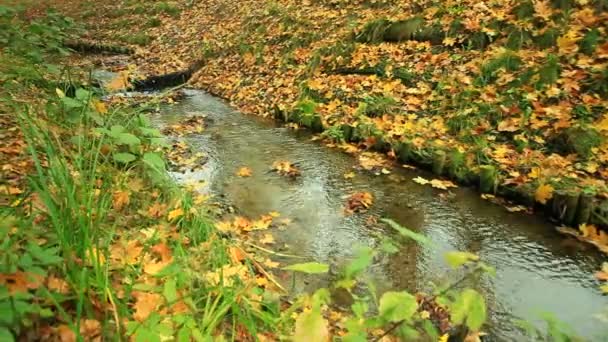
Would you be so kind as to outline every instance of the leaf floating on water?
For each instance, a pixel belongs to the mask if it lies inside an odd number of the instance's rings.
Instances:
[[[419,176],[413,179],[414,182],[422,185],[426,185],[426,184],[430,183],[430,181],[426,179]]]
[[[273,238],[272,234],[264,234],[263,238],[259,240],[260,243],[265,244],[273,244],[275,243],[274,236]]]
[[[238,170],[237,175],[237,176],[242,177],[248,177],[252,176],[252,170],[248,167],[242,167]]]
[[[353,172],[350,172],[346,173],[343,175],[344,179],[351,179],[355,177],[355,173]]]
[[[373,200],[373,196],[368,192],[358,192],[349,196],[347,200],[345,211],[348,213],[355,213],[364,211],[368,209],[372,204]]]
[[[300,175],[301,174],[300,170],[296,167],[296,165],[288,161],[275,161],[272,166],[272,170],[283,176],[288,176],[294,178]]]
[[[435,188],[443,190],[447,190],[449,188],[455,188],[458,186],[451,181],[445,180],[434,179],[430,181],[430,185]]]

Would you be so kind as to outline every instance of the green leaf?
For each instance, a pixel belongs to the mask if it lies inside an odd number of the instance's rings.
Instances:
[[[172,279],[167,280],[164,286],[163,293],[163,294],[166,299],[168,303],[172,303],[176,302],[178,298],[176,285],[176,281],[174,278],[170,278]]]
[[[189,342],[191,341],[191,337],[190,339],[192,333],[190,328],[185,326],[178,331],[177,337],[177,341],[180,342]]]
[[[163,136],[159,130],[154,128],[152,128],[140,127],[139,129],[144,136],[149,137],[161,137]]]
[[[114,138],[118,138],[120,134],[124,132],[125,130],[125,128],[121,125],[114,125],[112,126],[111,127],[109,133],[110,136]]]
[[[387,224],[394,229],[401,235],[405,237],[409,238],[423,245],[431,245],[432,243],[430,239],[423,235],[412,231],[400,225],[394,221],[390,219],[383,218],[381,221]]]
[[[300,272],[310,274],[314,274],[327,273],[329,270],[329,266],[326,264],[315,262],[304,263],[295,264],[282,268],[285,270]]]
[[[65,107],[69,109],[78,108],[79,108],[83,107],[83,103],[70,97],[66,97],[68,96],[61,98],[61,100]]]
[[[163,159],[159,153],[153,152],[146,152],[143,157],[143,159],[144,163],[153,169],[159,171],[164,171],[165,169],[165,164]]]
[[[348,264],[345,270],[345,277],[348,279],[352,279],[362,272],[369,266],[370,266],[373,260],[375,254],[373,249],[369,247],[362,247],[357,251],[356,258]]]
[[[82,102],[84,102],[88,101],[91,95],[92,94],[88,91],[82,88],[78,88],[75,93],[76,98]]]
[[[457,251],[452,251],[444,254],[445,260],[449,266],[455,269],[471,261],[478,261],[479,257],[473,253]]]
[[[127,164],[136,160],[137,157],[134,155],[130,153],[115,153],[113,156],[114,160],[119,163]]]
[[[137,145],[141,144],[141,143],[140,139],[136,136],[130,133],[121,133],[116,137],[116,141],[118,144],[131,145]]]
[[[486,307],[484,299],[478,292],[472,289],[465,289],[457,297],[451,308],[451,314],[454,324],[459,325],[465,323],[468,328],[473,331],[478,331],[486,320]]]
[[[29,253],[33,258],[38,260],[41,264],[46,265],[58,264],[64,260],[57,255],[57,248],[48,248],[44,249],[37,245],[33,243],[29,243],[27,249]]]
[[[415,297],[407,292],[404,291],[400,292],[391,291],[384,293],[380,300],[379,311],[381,317],[390,322],[396,322],[409,319],[416,311],[418,306]]]
[[[301,313],[297,318],[295,324],[295,332],[292,341],[297,342],[324,341],[328,340],[329,336],[329,333],[326,321],[321,314],[320,310],[313,310]]]
[[[9,332],[8,328],[2,327],[0,327],[0,341],[10,342],[15,341],[14,337],[10,331]]]

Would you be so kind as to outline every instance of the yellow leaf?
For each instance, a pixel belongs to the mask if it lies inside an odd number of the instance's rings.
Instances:
[[[350,173],[346,173],[343,175],[344,179],[351,179],[355,177],[355,173],[353,172],[348,172]]]
[[[169,212],[168,216],[168,220],[171,221],[184,215],[184,212],[182,208],[178,208]]]
[[[250,177],[252,174],[252,170],[248,167],[242,167],[238,170],[237,175],[237,176],[242,177]]]
[[[264,236],[259,242],[263,244],[273,244],[275,242],[274,237],[270,234],[265,234]]]
[[[426,179],[419,176],[413,179],[414,182],[419,184],[424,185],[429,184],[427,183],[431,182]]]
[[[542,204],[546,204],[548,200],[552,198],[554,189],[551,185],[547,184],[541,184],[537,189],[535,193],[535,200],[540,203]]]
[[[107,107],[106,107],[105,103],[104,103],[100,101],[96,100],[92,102],[93,107],[98,113],[103,114],[107,113],[108,111]]]
[[[540,177],[542,174],[541,168],[537,167],[533,167],[530,172],[529,172],[527,176],[532,179],[536,179]]]

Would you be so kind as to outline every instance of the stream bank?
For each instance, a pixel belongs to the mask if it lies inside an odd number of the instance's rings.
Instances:
[[[602,311],[608,302],[600,293],[592,275],[604,259],[603,255],[572,240],[565,240],[554,232],[554,228],[539,216],[510,213],[503,208],[484,201],[472,189],[460,188],[452,190],[448,196],[439,196],[441,191],[410,181],[418,176],[433,178],[424,171],[395,169],[391,174],[378,176],[357,170],[353,157],[310,141],[311,134],[300,131],[293,131],[262,119],[241,114],[217,98],[197,90],[187,90],[185,99],[177,104],[163,108],[152,120],[159,125],[171,125],[190,115],[205,115],[211,123],[201,134],[190,135],[183,138],[195,151],[203,151],[208,161],[201,170],[173,174],[180,181],[191,184],[202,184],[198,191],[223,197],[237,208],[240,214],[252,218],[275,211],[292,222],[283,229],[272,230],[276,242],[271,248],[337,266],[350,258],[356,245],[378,246],[385,232],[369,229],[368,217],[388,217],[411,229],[425,234],[440,247],[433,250],[415,246],[403,246],[400,252],[388,259],[378,260],[370,271],[380,289],[406,288],[411,291],[429,291],[429,282],[440,280],[450,273],[442,258],[443,251],[464,250],[479,254],[482,259],[497,268],[497,277],[474,284],[487,298],[489,309],[489,334],[497,340],[514,340],[519,336],[512,320],[518,318],[536,320],[540,311],[549,311],[572,326],[582,335],[590,338],[604,332],[591,316]],[[343,215],[344,196],[356,191],[368,191],[374,195],[374,204],[366,214]],[[268,171],[274,161],[286,159],[299,165],[302,176],[294,180],[288,180]],[[238,169],[245,166],[252,170],[252,177],[242,178],[235,175]],[[322,284],[313,280],[307,285],[300,283],[296,291],[309,290]],[[343,175],[354,170],[357,176],[347,181]],[[294,260],[279,260],[283,266]]]

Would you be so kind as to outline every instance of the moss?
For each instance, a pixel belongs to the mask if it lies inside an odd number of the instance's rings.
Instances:
[[[592,154],[592,149],[601,145],[603,138],[601,134],[594,128],[590,126],[574,126],[576,127],[571,127],[565,130],[553,141],[552,145],[555,150],[563,154],[570,153],[575,153],[580,157],[587,160]]]
[[[150,19],[146,22],[146,27],[159,27],[161,24],[162,23],[160,19],[155,17]]]
[[[398,42],[407,40],[414,39],[415,35],[423,29],[423,25],[424,21],[421,17],[414,17],[404,20],[395,22],[389,25],[384,33],[383,38],[384,41],[393,42]]]
[[[593,30],[589,30],[579,42],[580,51],[588,55],[592,55],[596,48],[600,40],[601,36],[600,31],[596,28],[591,29]]]
[[[121,40],[127,43],[137,45],[143,46],[147,45],[151,42],[152,38],[146,34],[141,32],[134,34],[130,35],[126,35],[121,38]]]

